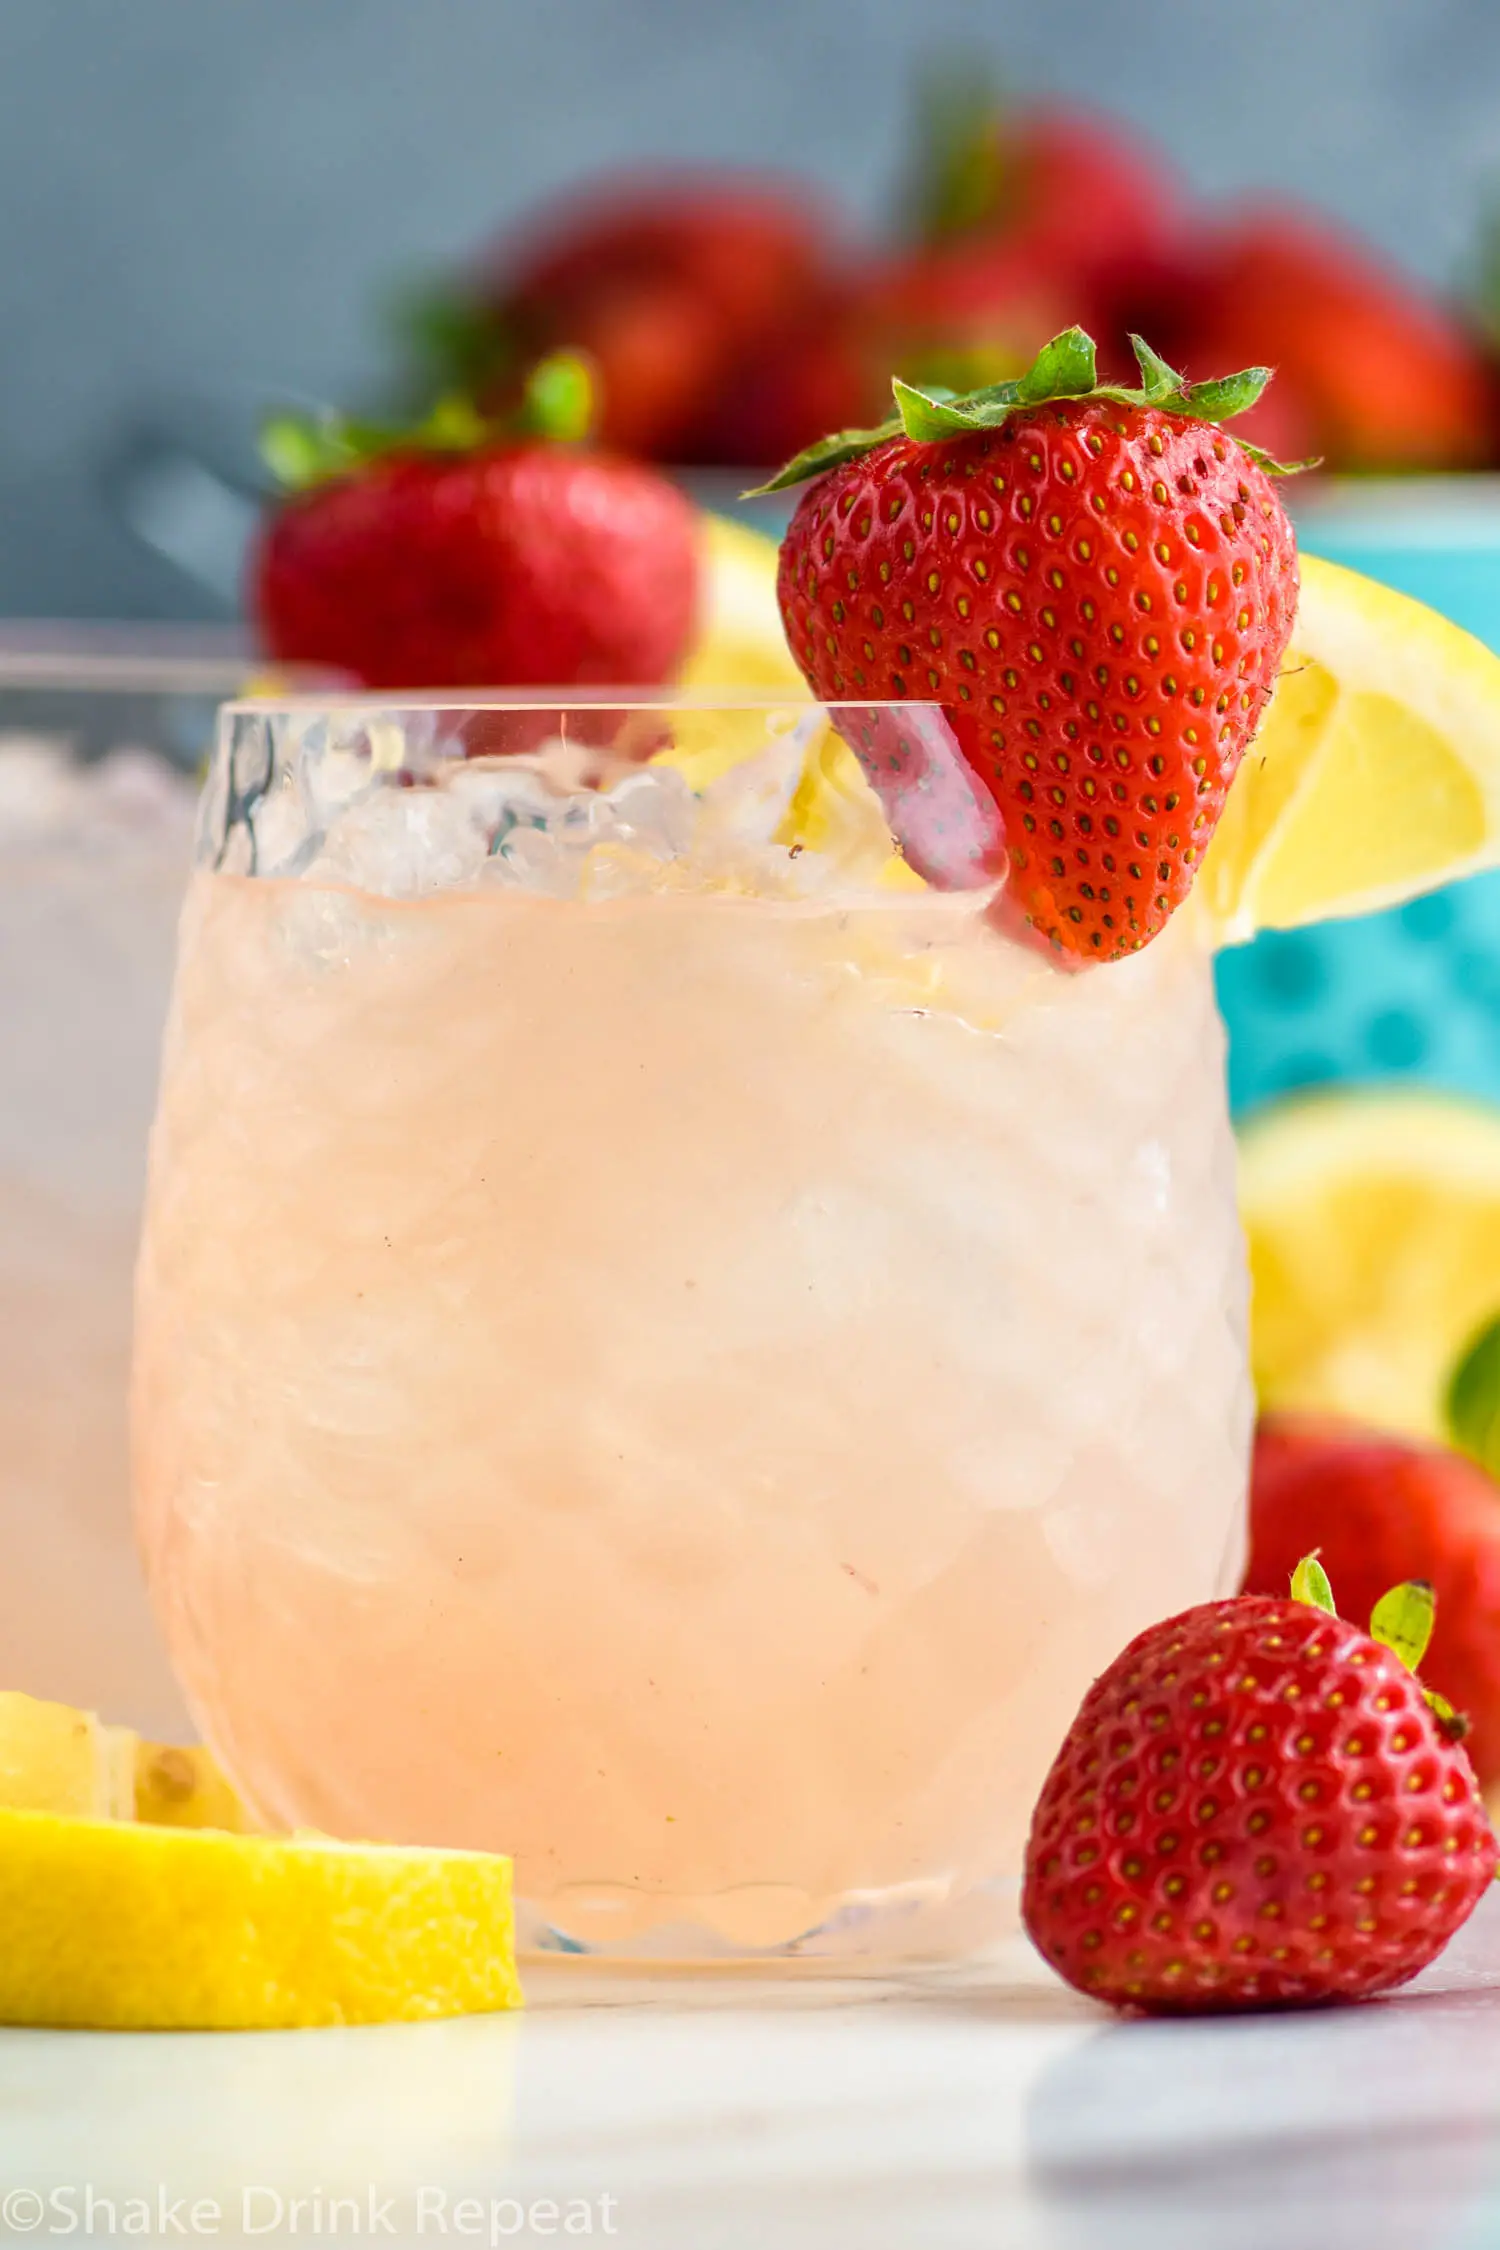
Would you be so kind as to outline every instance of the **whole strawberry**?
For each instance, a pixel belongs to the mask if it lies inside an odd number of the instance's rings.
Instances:
[[[381,688],[657,685],[670,678],[686,652],[696,623],[699,563],[695,513],[686,498],[658,472],[575,443],[588,407],[578,362],[555,361],[539,367],[514,427],[497,430],[465,406],[446,406],[418,431],[405,433],[341,424],[273,426],[274,453],[299,488],[270,516],[253,562],[253,606],[266,648],[275,659],[327,666]]]
[[[741,452],[723,423],[726,391],[789,331],[817,317],[836,266],[829,216],[808,193],[782,182],[728,170],[642,174],[626,170],[609,174],[527,220],[518,234],[485,250],[474,269],[415,308],[422,359],[441,380],[493,407],[511,396],[517,372],[537,355],[570,348],[585,352],[598,374],[601,437],[612,448],[664,462],[699,458],[711,433],[722,428],[731,461],[779,458]]]
[[[926,245],[966,239],[1005,243],[1052,267],[1072,289],[1168,247],[1181,230],[1183,200],[1179,184],[1156,151],[1102,113],[1008,100],[1005,89],[969,61],[962,69],[927,73],[918,88],[914,141],[901,203],[912,232]]]
[[[1190,387],[1136,338],[1140,388],[1098,385],[1092,340],[1075,328],[1052,340],[1023,378],[952,400],[895,383],[899,416],[877,431],[842,433],[792,461],[773,486],[818,478],[801,500],[782,547],[778,593],[790,648],[816,694],[830,702],[921,701],[943,707],[947,748],[901,714],[849,711],[841,722],[916,871],[943,888],[994,880],[1010,860],[1001,911],[1074,960],[1107,960],[1144,946],[1186,896],[1240,760],[1273,690],[1298,596],[1295,538],[1261,457],[1217,426],[1261,395],[1265,369]]]
[[[1182,228],[1182,200],[1177,184],[1155,153],[1107,119],[1081,111],[1010,103],[1003,90],[971,68],[931,75],[919,95],[916,143],[902,204],[914,240],[867,280],[873,332],[886,342],[886,364],[916,383],[967,362],[974,382],[1018,373],[1061,322],[1081,311],[1113,330],[1115,306],[1141,276],[1175,255]]]
[[[1333,1616],[1322,1571],[1313,1562],[1299,1568],[1296,1597],[1245,1596],[1202,1605],[1143,1632],[1091,1688],[1043,1787],[1027,1847],[1023,1909],[1026,1928],[1044,1957],[1079,1990],[1115,2005],[1167,2013],[1363,1999],[1406,1981],[1431,1961],[1466,1919],[1496,1872],[1497,1850],[1451,1711],[1433,1707],[1411,1672],[1431,1617],[1430,1591],[1414,1584],[1385,1598],[1367,1634]]]
[[[1234,224],[1202,246],[1199,271],[1181,328],[1184,351],[1212,363],[1222,354],[1251,353],[1272,362],[1301,422],[1299,441],[1339,471],[1411,472],[1469,469],[1488,465],[1493,448],[1494,381],[1480,341],[1434,292],[1377,259],[1360,239],[1273,206],[1244,212]]]
[[[1424,1669],[1426,1682],[1463,1711],[1471,1724],[1465,1747],[1482,1785],[1500,1780],[1500,1488],[1486,1471],[1454,1451],[1323,1417],[1280,1414],[1263,1419],[1257,1430],[1251,1484],[1251,1549],[1245,1591],[1266,1594],[1285,1586],[1299,1557],[1315,1547],[1350,1610],[1362,1615],[1391,1582],[1421,1571],[1436,1590],[1438,1623]]]

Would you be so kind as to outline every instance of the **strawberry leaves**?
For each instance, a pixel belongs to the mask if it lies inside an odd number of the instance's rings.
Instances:
[[[1429,1647],[1436,1619],[1436,1599],[1433,1587],[1428,1581],[1409,1580],[1391,1589],[1375,1603],[1369,1622],[1370,1637],[1391,1651],[1415,1675]],[[1422,1686],[1423,1697],[1446,1740],[1461,1741],[1469,1731],[1469,1721],[1440,1692]]]
[[[376,458],[399,452],[464,454],[491,443],[532,438],[560,444],[578,444],[587,438],[594,418],[594,380],[588,361],[566,350],[544,357],[531,369],[514,410],[499,417],[486,417],[469,397],[455,393],[439,399],[419,423],[403,425],[364,421],[327,411],[313,416],[284,414],[269,416],[261,429],[261,454],[283,491],[303,491],[353,473]]]
[[[918,242],[946,243],[994,225],[1016,201],[1019,187],[1003,92],[980,57],[966,56],[922,73],[917,85],[914,158],[901,200],[914,217],[913,233]]]
[[[1378,1600],[1372,1612],[1369,1625],[1370,1637],[1393,1652],[1407,1669],[1415,1673],[1429,1647],[1435,1625],[1436,1599],[1431,1583],[1414,1579],[1395,1586]],[[1291,1576],[1291,1598],[1330,1615],[1338,1615],[1328,1576],[1315,1551],[1302,1557]],[[1461,1740],[1468,1731],[1468,1721],[1441,1694],[1423,1687],[1423,1696],[1446,1739]]]
[[[1002,425],[1012,415],[1053,401],[1102,400],[1129,407],[1151,408],[1200,421],[1223,422],[1247,411],[1261,396],[1271,378],[1271,369],[1259,365],[1193,385],[1138,336],[1130,337],[1141,379],[1137,387],[1099,382],[1095,341],[1076,325],[1052,337],[1021,376],[958,395],[937,386],[923,388],[893,377],[894,415],[874,429],[840,431],[803,450],[776,475],[747,498],[772,493],[817,477],[899,435],[923,444]],[[1245,452],[1271,474],[1290,474],[1310,463],[1281,464],[1247,441],[1239,440]]]
[[[1292,1599],[1316,1608],[1330,1615],[1336,1615],[1336,1610],[1329,1579],[1316,1553],[1302,1557],[1292,1575],[1290,1590]]]
[[[741,494],[744,499],[763,497],[810,480],[869,453],[904,430],[901,417],[894,417],[879,426],[864,428],[848,428],[828,435],[802,450],[770,480]],[[935,390],[917,396],[929,405],[948,398],[951,394]],[[940,434],[935,426],[932,435]]]
[[[1454,1369],[1446,1393],[1445,1410],[1449,1436],[1453,1444],[1493,1475],[1500,1474],[1500,1314],[1487,1321],[1471,1338]]]
[[[1409,1670],[1415,1672],[1427,1650],[1433,1632],[1436,1605],[1433,1587],[1427,1581],[1411,1580],[1391,1589],[1375,1604],[1370,1620],[1370,1636],[1393,1652]]]
[[[1411,1579],[1392,1588],[1375,1603],[1369,1622],[1370,1637],[1394,1653],[1408,1670],[1416,1672],[1430,1644],[1435,1624],[1436,1598],[1431,1582]],[[1302,1557],[1292,1574],[1290,1589],[1292,1599],[1332,1615],[1338,1615],[1330,1583],[1316,1550]],[[1442,1699],[1429,1696],[1435,1707]],[[1451,1707],[1442,1705],[1451,1718]]]

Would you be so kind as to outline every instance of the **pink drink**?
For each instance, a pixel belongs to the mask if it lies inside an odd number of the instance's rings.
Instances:
[[[531,1941],[684,1958],[757,1950],[945,1954],[1006,1924],[1032,1798],[1087,1681],[1146,1621],[1232,1584],[1240,1553],[1248,1412],[1242,1261],[1209,961],[1186,922],[1129,964],[1071,977],[993,934],[976,899],[884,888],[867,856],[787,852],[772,785],[747,816],[747,781],[788,761],[785,737],[698,804],[672,775],[644,778],[671,803],[566,861],[545,830],[515,874],[483,807],[468,865],[456,808],[476,769],[424,765],[459,786],[349,793],[301,875],[231,873],[260,817],[256,867],[295,856],[282,784],[336,754],[389,760],[388,736],[337,713],[312,749],[293,714],[272,731],[276,776],[245,824],[206,822],[209,858],[188,900],[138,1296],[137,1479],[153,1594],[195,1710],[234,1774],[266,1816],[336,1832],[511,1850]]]

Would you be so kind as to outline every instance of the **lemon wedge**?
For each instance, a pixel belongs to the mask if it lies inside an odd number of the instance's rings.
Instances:
[[[1330,916],[1364,914],[1494,863],[1500,856],[1500,658],[1463,630],[1411,598],[1334,564],[1303,556],[1300,599],[1292,640],[1268,713],[1240,768],[1195,889],[1225,943]]]
[[[807,754],[799,782],[776,841],[816,852],[851,880],[866,880],[890,889],[926,889],[923,878],[896,852],[886,816],[854,752],[831,727],[823,729]]]
[[[514,1964],[510,1861],[485,1855],[196,1832],[7,1809],[0,1812],[0,2023],[130,2029],[292,2028],[421,2019],[510,2008],[521,2002]]]
[[[1500,1310],[1500,1112],[1443,1095],[1369,1091],[1316,1094],[1278,1105],[1243,1131],[1240,1146],[1240,1195],[1252,1276],[1252,1366],[1262,1406],[1330,1411],[1428,1439],[1445,1436],[1443,1401],[1451,1370],[1480,1325]]]

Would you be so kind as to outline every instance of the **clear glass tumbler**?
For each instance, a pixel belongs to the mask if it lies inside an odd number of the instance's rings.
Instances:
[[[206,794],[167,1044],[138,1289],[135,1443],[139,1518],[155,1604],[195,1713],[263,1816],[343,1834],[511,1851],[528,1944],[641,1958],[956,1955],[1010,1927],[1029,1807],[1087,1682],[1148,1620],[1232,1585],[1240,1558],[1249,1415],[1243,1266],[1209,954],[1187,916],[1130,962],[1071,976],[995,929],[988,892],[938,895],[907,870],[842,738],[893,716],[795,705],[345,704],[229,707]],[[899,707],[930,768],[954,754],[939,711]]]

